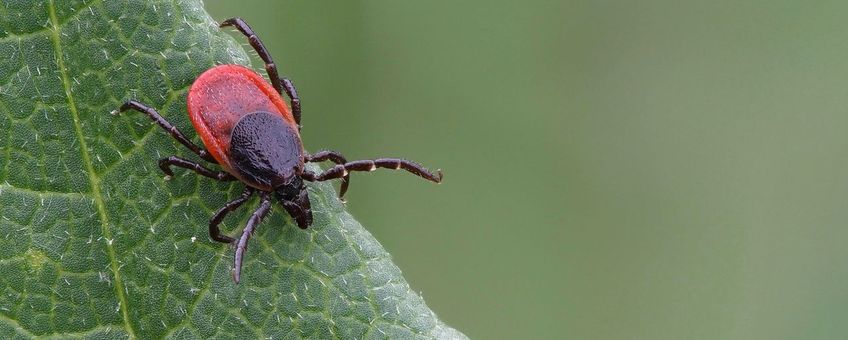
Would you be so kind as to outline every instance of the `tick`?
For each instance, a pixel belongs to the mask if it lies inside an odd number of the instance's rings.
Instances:
[[[175,156],[160,159],[158,165],[169,180],[174,174],[171,167],[184,168],[219,181],[239,181],[245,184],[245,189],[239,197],[227,203],[214,214],[209,223],[209,233],[212,240],[235,245],[234,280],[238,284],[244,255],[249,240],[255,229],[269,212],[273,200],[278,201],[301,229],[311,226],[313,220],[309,197],[304,181],[314,182],[341,179],[339,198],[343,197],[348,188],[350,171],[372,171],[378,168],[401,169],[433,182],[440,183],[442,179],[441,170],[434,173],[411,161],[395,158],[383,158],[348,162],[344,156],[334,151],[321,151],[311,155],[304,150],[300,136],[301,103],[294,85],[289,79],[279,77],[277,67],[261,41],[245,21],[237,17],[223,21],[220,26],[232,26],[246,36],[250,44],[264,62],[270,84],[251,69],[238,65],[220,65],[203,72],[191,85],[187,98],[187,110],[189,117],[205,148],[198,147],[176,127],[163,118],[155,109],[132,99],[124,103],[117,112],[135,110],[145,114],[166,131],[175,139],[205,161],[218,165],[223,171],[214,171],[196,162]],[[238,240],[222,234],[218,226],[227,214],[241,206],[254,195],[261,197],[259,207],[253,212]],[[320,173],[313,173],[305,169],[304,163],[332,161],[334,166]],[[291,110],[282,97],[284,92],[291,101]]]

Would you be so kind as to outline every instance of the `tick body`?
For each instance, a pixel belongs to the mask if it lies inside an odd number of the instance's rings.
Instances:
[[[323,181],[341,178],[340,198],[345,194],[349,184],[349,172],[372,171],[378,168],[402,169],[436,183],[442,182],[441,172],[433,173],[413,162],[395,158],[384,158],[349,162],[337,151],[321,151],[311,155],[304,151],[300,136],[301,103],[293,84],[289,79],[279,77],[276,65],[262,43],[247,24],[238,17],[223,21],[222,26],[233,26],[245,35],[264,62],[270,80],[270,84],[254,71],[240,65],[222,65],[211,68],[200,75],[191,86],[187,99],[187,109],[191,122],[206,148],[198,147],[178,129],[162,117],[156,110],[137,101],[128,101],[121,106],[120,111],[135,110],[146,114],[173,137],[202,159],[219,166],[221,171],[212,170],[198,163],[172,155],[159,160],[159,166],[169,179],[173,174],[171,167],[181,167],[218,181],[239,181],[245,184],[245,190],[238,198],[227,203],[214,214],[209,223],[209,233],[213,240],[236,245],[234,268],[234,281],[239,282],[244,253],[252,233],[271,209],[272,202],[276,201],[289,213],[300,228],[305,229],[312,224],[312,210],[304,181]],[[260,205],[253,213],[239,238],[235,239],[221,233],[218,226],[228,213],[238,208],[254,195],[260,196]],[[306,171],[304,163],[330,161],[336,165],[319,174]],[[284,93],[291,100],[291,110],[283,98]]]
[[[187,99],[188,114],[198,134],[211,155],[223,169],[251,187],[265,191],[272,191],[274,184],[287,181],[303,170],[304,152],[296,122],[281,96],[271,85],[250,69],[237,65],[221,65],[208,70],[199,76],[190,89]]]

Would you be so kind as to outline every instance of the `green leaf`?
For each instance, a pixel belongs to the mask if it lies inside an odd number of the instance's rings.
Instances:
[[[161,114],[193,136],[185,111],[185,93],[195,77],[210,66],[223,63],[249,64],[249,59],[235,38],[220,31],[197,0],[170,1],[102,0],[3,1],[0,7],[0,143],[0,313],[0,339],[40,336],[104,338],[203,338],[214,337],[271,338],[465,338],[460,333],[442,324],[408,285],[381,245],[346,212],[329,184],[309,185],[316,222],[309,230],[298,230],[280,206],[259,228],[247,252],[241,285],[234,285],[231,274],[233,249],[208,239],[207,221],[215,210],[241,193],[242,183],[223,184],[184,172],[166,182],[155,164],[159,157],[176,154],[195,159],[142,114],[109,115],[124,99],[134,98],[160,109]],[[252,202],[226,219],[223,228],[231,235],[239,232],[257,202]]]

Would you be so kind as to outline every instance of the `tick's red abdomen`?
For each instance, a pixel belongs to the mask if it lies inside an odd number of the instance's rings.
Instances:
[[[281,96],[271,85],[255,72],[245,67],[238,65],[220,65],[207,70],[198,77],[190,88],[187,99],[187,110],[192,123],[209,152],[227,172],[233,173],[228,151],[230,147],[231,132],[236,124],[243,116],[260,111],[280,114],[286,123],[293,127],[296,134],[298,129],[290,110]]]

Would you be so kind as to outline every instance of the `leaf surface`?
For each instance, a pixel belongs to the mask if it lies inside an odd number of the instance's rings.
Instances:
[[[222,184],[181,170],[171,181],[165,181],[156,164],[157,159],[174,154],[197,160],[142,114],[109,115],[122,101],[133,98],[151,105],[187,134],[195,136],[185,112],[185,93],[196,75],[216,64],[234,63],[249,65],[249,59],[235,38],[220,31],[198,1],[53,0],[49,1],[4,1],[0,6],[0,141],[0,333],[2,339],[40,336],[102,338],[197,338],[220,337],[265,338],[465,338],[462,334],[444,325],[411,289],[382,246],[345,211],[330,184],[309,185],[316,223],[308,230],[297,229],[283,209],[276,206],[250,242],[240,286],[234,284],[231,275],[233,248],[208,239],[207,223],[212,214],[244,189],[241,183]],[[257,204],[255,200],[226,218],[222,228],[232,236],[238,233]]]

